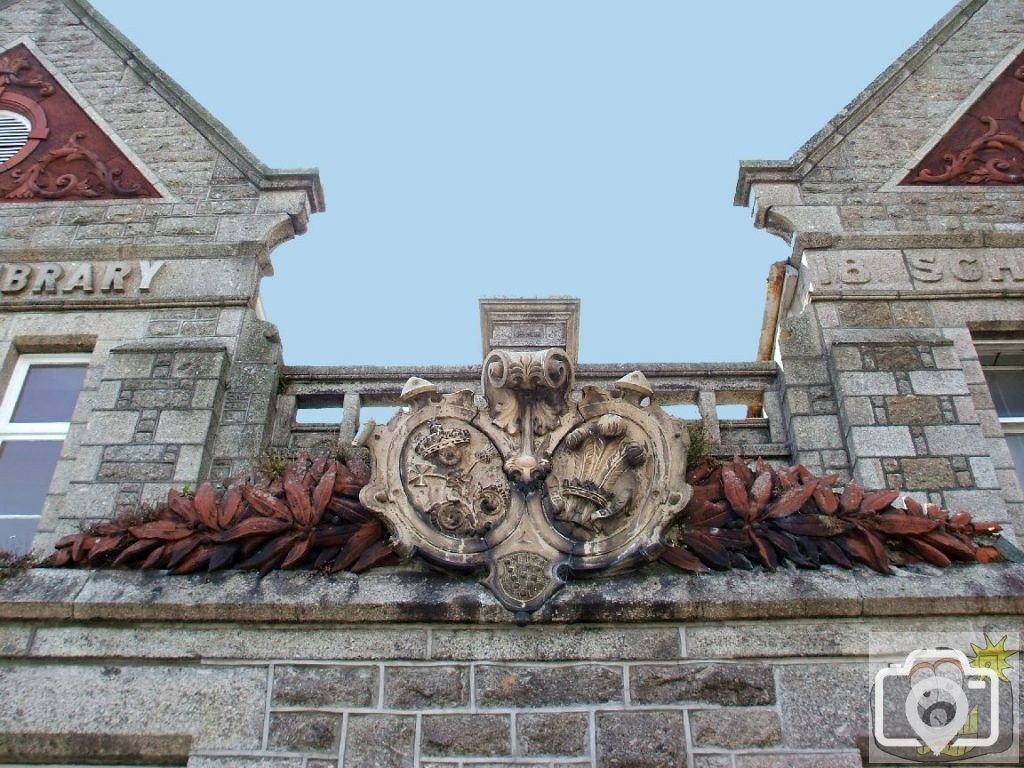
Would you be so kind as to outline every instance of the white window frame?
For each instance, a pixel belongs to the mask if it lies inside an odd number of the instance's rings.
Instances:
[[[16,423],[11,421],[30,369],[37,366],[76,365],[89,366],[91,355],[82,353],[70,353],[66,354],[27,354],[19,356],[0,404],[0,447],[4,442],[21,440],[42,441],[50,440],[64,442],[70,429],[70,422],[26,422]],[[37,514],[14,514],[0,515],[0,520],[21,520],[38,519],[42,512],[41,508]]]
[[[986,354],[997,353],[1001,351],[1024,351],[1024,341],[1017,339],[1007,339],[1002,341],[992,341],[988,340],[976,342],[975,347],[979,357]],[[997,416],[1004,435],[1015,435],[1024,434],[1024,416],[1012,417],[999,416],[997,411]],[[1021,373],[1024,380],[1024,366],[1017,365],[1013,366],[989,365],[982,364],[983,372],[992,371]]]

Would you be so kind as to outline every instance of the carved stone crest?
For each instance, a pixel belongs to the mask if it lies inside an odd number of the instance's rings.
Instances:
[[[364,505],[382,515],[391,528],[399,553],[408,556],[418,553],[437,564],[455,568],[489,568],[485,583],[504,606],[524,616],[540,607],[563,586],[568,572],[610,572],[656,558],[662,549],[661,532],[689,500],[691,490],[684,480],[688,439],[685,426],[651,402],[653,393],[642,372],[631,373],[607,389],[589,386],[574,394],[574,365],[564,350],[493,350],[481,369],[484,403],[478,404],[470,390],[444,395],[428,382],[413,377],[401,395],[407,406],[385,426],[376,428],[368,441],[373,455],[373,477],[359,497]]]

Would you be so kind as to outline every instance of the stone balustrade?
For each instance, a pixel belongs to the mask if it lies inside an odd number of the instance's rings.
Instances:
[[[728,456],[736,452],[780,459],[789,456],[778,391],[778,368],[774,362],[579,364],[576,369],[576,388],[586,385],[608,386],[633,370],[642,370],[655,391],[654,402],[672,412],[672,406],[695,406],[713,452]],[[480,366],[431,366],[418,368],[395,366],[285,366],[281,370],[277,415],[273,439],[274,445],[310,447],[332,439],[343,445],[352,443],[367,420],[360,415],[364,407],[399,407],[402,387],[412,375],[431,381],[443,394],[469,389],[480,395]],[[297,422],[297,415],[301,410],[343,409],[340,424]],[[746,406],[748,418],[721,418],[718,406]]]

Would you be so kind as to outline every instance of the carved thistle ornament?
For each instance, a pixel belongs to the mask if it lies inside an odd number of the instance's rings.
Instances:
[[[483,403],[478,404],[470,390],[443,395],[429,382],[413,377],[402,394],[407,406],[386,425],[375,429],[369,441],[374,460],[371,480],[359,495],[363,505],[384,517],[393,533],[396,550],[405,557],[418,553],[438,565],[463,569],[488,568],[486,584],[506,608],[524,615],[539,608],[564,585],[567,573],[611,572],[657,558],[663,549],[662,532],[687,503],[692,492],[685,479],[688,439],[685,426],[651,403],[652,390],[642,374],[634,371],[607,390],[587,385],[577,399],[573,398],[573,363],[561,348],[541,351],[492,350],[482,369]]]

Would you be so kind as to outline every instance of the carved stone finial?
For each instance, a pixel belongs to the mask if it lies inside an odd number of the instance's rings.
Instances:
[[[641,371],[637,370],[630,373],[616,381],[614,386],[620,391],[630,393],[635,396],[637,402],[652,396],[654,392],[645,375]]]
[[[414,376],[408,379],[400,394],[400,399],[403,403],[410,404],[414,403],[418,398],[428,398],[432,395],[437,394],[438,390],[437,386],[422,378]]]
[[[488,567],[485,583],[504,606],[522,616],[541,607],[563,585],[567,573],[620,569],[657,556],[663,547],[661,533],[688,501],[692,491],[684,479],[688,437],[684,425],[653,405],[639,404],[654,393],[642,372],[633,372],[615,384],[622,397],[588,385],[579,404],[571,399],[574,377],[573,362],[563,348],[490,350],[480,374],[488,408],[477,411],[468,392],[440,396],[430,383],[413,377],[403,392],[403,400],[414,400],[415,407],[376,429],[369,443],[373,452],[373,476],[359,497],[364,505],[382,515],[391,529],[397,550],[406,555],[417,553],[440,565],[461,568]]]

